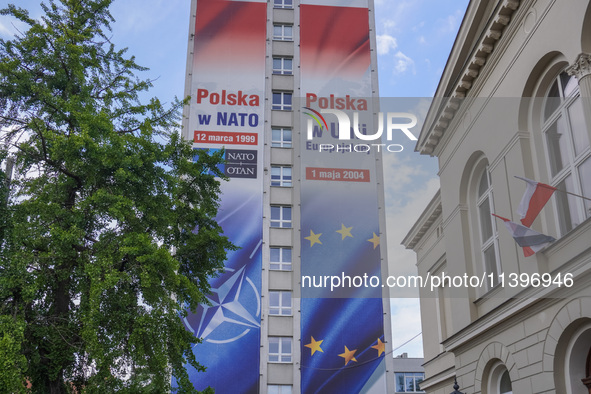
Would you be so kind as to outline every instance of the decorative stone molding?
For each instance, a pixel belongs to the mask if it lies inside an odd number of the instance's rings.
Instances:
[[[591,317],[591,297],[582,297],[573,300],[561,308],[554,318],[547,332],[545,341],[544,342],[544,352],[543,365],[544,371],[554,371],[554,359],[559,341],[566,328],[576,320],[583,318],[587,318]]]
[[[577,57],[571,66],[566,69],[566,72],[571,76],[575,76],[579,80],[586,76],[591,74],[591,54],[585,53],[580,53]]]
[[[514,382],[520,378],[520,374],[519,369],[513,356],[507,347],[498,342],[492,342],[484,348],[477,362],[476,367],[474,381],[474,393],[477,394],[482,392],[482,382],[484,378],[485,370],[490,361],[497,359],[501,361],[504,364],[508,371],[512,382]]]
[[[440,191],[437,192],[425,210],[402,242],[403,245],[408,249],[414,249],[429,229],[442,213],[442,208]]]
[[[482,37],[462,71],[455,86],[450,95],[453,98],[464,98],[473,85],[478,76],[481,68],[485,65],[488,58],[495,48],[495,45],[501,38],[505,28],[509,23],[513,15],[520,5],[520,0],[503,0],[495,15],[494,14]],[[447,127],[451,122],[455,116],[456,108],[452,112],[448,106],[443,106],[444,110],[437,115],[434,124],[428,132],[422,144],[418,149],[421,154],[427,154],[432,155]],[[439,132],[439,135],[432,134],[436,128]]]

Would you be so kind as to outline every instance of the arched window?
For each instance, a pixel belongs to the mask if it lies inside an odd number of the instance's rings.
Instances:
[[[501,361],[497,361],[490,367],[486,384],[486,394],[513,394],[511,378],[508,371],[505,365]]]
[[[502,394],[512,394],[512,385],[509,373],[506,369],[501,376],[501,378],[499,384],[499,393]]]
[[[579,321],[568,327],[559,342],[559,346],[563,346],[564,350],[556,355],[563,365],[558,367],[556,372],[563,374],[565,387],[563,391],[567,394],[588,394],[591,389],[588,384],[591,384],[589,367],[588,363],[591,350],[590,346],[591,342],[591,321],[586,318]],[[562,385],[560,382],[557,388],[563,389]]]
[[[591,392],[591,348],[590,346],[588,353],[585,368],[586,377],[580,380],[582,381],[582,382],[586,387],[589,391],[590,394]]]
[[[496,224],[491,215],[494,211],[492,187],[490,180],[490,175],[487,166],[482,173],[478,182],[476,202],[480,232],[481,245],[480,249],[484,266],[484,272],[488,275],[493,274],[494,282],[495,286],[498,275],[501,271],[498,248],[498,236]]]
[[[575,227],[591,215],[591,205],[589,201],[564,193],[565,191],[581,195],[591,196],[591,151],[584,118],[583,107],[576,78],[563,71],[553,82],[547,92],[542,111],[542,127],[547,155],[547,162],[552,186],[560,190],[554,193],[556,214],[559,230],[561,236]]]

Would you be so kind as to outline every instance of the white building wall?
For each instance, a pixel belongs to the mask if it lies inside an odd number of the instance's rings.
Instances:
[[[587,46],[591,9],[587,0],[523,0],[512,2],[516,8],[481,68],[463,91],[467,97],[435,144],[426,141],[439,115],[432,107],[418,146],[422,152],[438,156],[440,164],[441,199],[431,203],[426,212],[439,204],[442,210],[428,221],[441,221],[444,235],[437,240],[417,230],[427,224],[427,217],[422,217],[408,235],[404,245],[416,251],[419,274],[436,273],[443,261],[450,275],[479,274],[483,272],[478,224],[470,191],[474,182],[470,177],[484,157],[490,171],[495,213],[518,221],[515,211],[525,190],[524,182],[513,177],[517,175],[549,183],[548,163],[535,103],[522,97],[540,95],[544,80],[572,64]],[[537,231],[555,236],[558,240],[534,257],[525,258],[500,220],[496,222],[502,271],[530,274],[539,273],[573,273],[575,285],[554,290],[529,288],[465,289],[450,289],[452,302],[446,305],[425,289],[421,293],[426,380],[424,386],[428,393],[448,394],[456,377],[463,393],[492,393],[487,388],[490,366],[499,359],[509,371],[514,393],[588,393],[577,375],[579,370],[569,363],[577,358],[576,352],[588,352],[591,345],[585,326],[591,323],[591,302],[589,286],[591,279],[591,217],[562,237],[557,235],[555,201],[551,200],[531,227]],[[479,35],[496,7],[509,6],[510,1],[485,2],[472,0],[438,92],[456,92],[454,83],[463,78],[460,67],[470,63],[469,49],[492,31]],[[588,136],[591,141],[590,100],[584,99]],[[589,77],[579,78],[581,96],[588,96]]]

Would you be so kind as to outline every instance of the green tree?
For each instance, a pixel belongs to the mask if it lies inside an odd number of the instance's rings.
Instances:
[[[40,21],[32,19],[27,11],[11,5],[0,11],[25,23],[28,28],[10,40],[0,40],[0,144],[17,158],[9,196],[0,213],[0,384],[10,392],[25,391],[25,382],[31,383],[33,392],[46,393],[167,392],[173,376],[180,392],[194,392],[185,365],[201,370],[191,351],[197,341],[184,327],[180,319],[187,308],[195,309],[209,290],[208,278],[222,270],[227,250],[234,249],[214,219],[218,208],[219,183],[213,175],[221,176],[217,168],[222,156],[197,154],[179,134],[178,113],[187,100],[165,108],[156,98],[143,105],[137,96],[150,88],[151,84],[135,75],[144,69],[122,50],[117,50],[107,37],[113,20],[108,8],[113,0],[50,0]],[[8,191],[4,181],[0,195]]]

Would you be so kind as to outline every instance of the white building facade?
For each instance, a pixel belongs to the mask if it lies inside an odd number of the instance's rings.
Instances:
[[[456,378],[462,392],[469,394],[535,393],[582,394],[591,393],[591,200],[591,183],[591,4],[585,0],[511,0],[487,1],[471,0],[415,150],[439,158],[440,189],[402,243],[416,252],[419,274],[494,278],[475,285],[438,286],[433,292],[421,288],[421,312],[423,328],[425,380],[420,387],[428,393],[448,394]],[[558,188],[530,228],[557,239],[534,255],[527,258],[500,220],[492,217],[491,212],[519,223],[520,217],[515,212],[525,191],[525,183],[514,176],[529,178]],[[534,278],[552,279],[553,283],[538,281]]]

